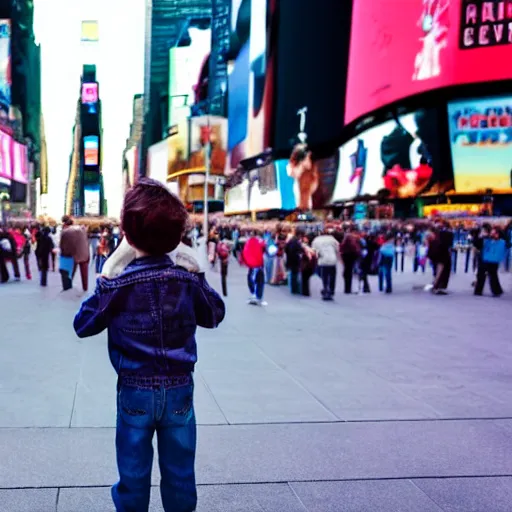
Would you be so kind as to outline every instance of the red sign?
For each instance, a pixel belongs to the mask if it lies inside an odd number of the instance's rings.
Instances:
[[[347,123],[374,110],[406,97],[442,87],[472,83],[511,79],[512,71],[509,63],[512,57],[512,0],[495,1],[471,0],[358,0],[354,2],[347,86],[345,121]]]
[[[29,176],[28,151],[27,146],[19,143],[13,140],[12,147],[13,175],[12,179],[18,183],[27,184],[29,180]]]

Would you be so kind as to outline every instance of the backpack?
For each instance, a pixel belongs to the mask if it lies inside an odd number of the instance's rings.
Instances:
[[[228,245],[224,242],[220,242],[217,246],[217,253],[219,257],[223,260],[225,260],[229,258],[230,252]]]

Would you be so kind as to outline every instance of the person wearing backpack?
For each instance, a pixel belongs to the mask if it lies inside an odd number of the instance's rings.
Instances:
[[[255,305],[265,306],[267,304],[263,300],[264,286],[265,282],[264,273],[264,255],[266,250],[266,246],[264,242],[260,237],[258,231],[253,231],[252,235],[248,239],[245,244],[243,249],[242,256],[243,263],[248,267],[248,285],[251,296],[247,303]]]
[[[217,256],[220,262],[221,278],[222,292],[224,297],[227,297],[227,281],[228,267],[231,250],[231,243],[226,239],[224,239],[218,243],[216,247]]]

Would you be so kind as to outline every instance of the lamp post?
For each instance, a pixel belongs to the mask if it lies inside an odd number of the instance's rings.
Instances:
[[[209,103],[207,103],[207,141],[204,148],[205,156],[205,180],[204,187],[203,226],[203,232],[205,239],[205,245],[206,251],[208,254],[208,244],[209,222],[208,223],[209,206],[208,201],[209,197],[208,190],[211,162],[211,132],[209,109]]]

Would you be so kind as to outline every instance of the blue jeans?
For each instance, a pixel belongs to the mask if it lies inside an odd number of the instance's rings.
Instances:
[[[252,296],[258,300],[262,300],[263,297],[265,280],[264,275],[264,271],[263,266],[259,268],[253,268],[248,270],[248,287],[250,292]]]
[[[118,512],[147,512],[149,507],[153,453],[152,439],[156,430],[157,436],[161,482],[160,486],[162,502],[165,512],[192,512],[196,509],[197,498],[194,467],[196,444],[196,425],[193,404],[193,384],[175,388],[142,389],[122,385],[118,393],[116,442],[117,462],[120,480],[112,489],[113,500]]]
[[[378,270],[379,287],[379,291],[384,291],[384,283],[386,293],[392,293],[392,278],[393,258],[388,256],[382,256],[381,259]]]

